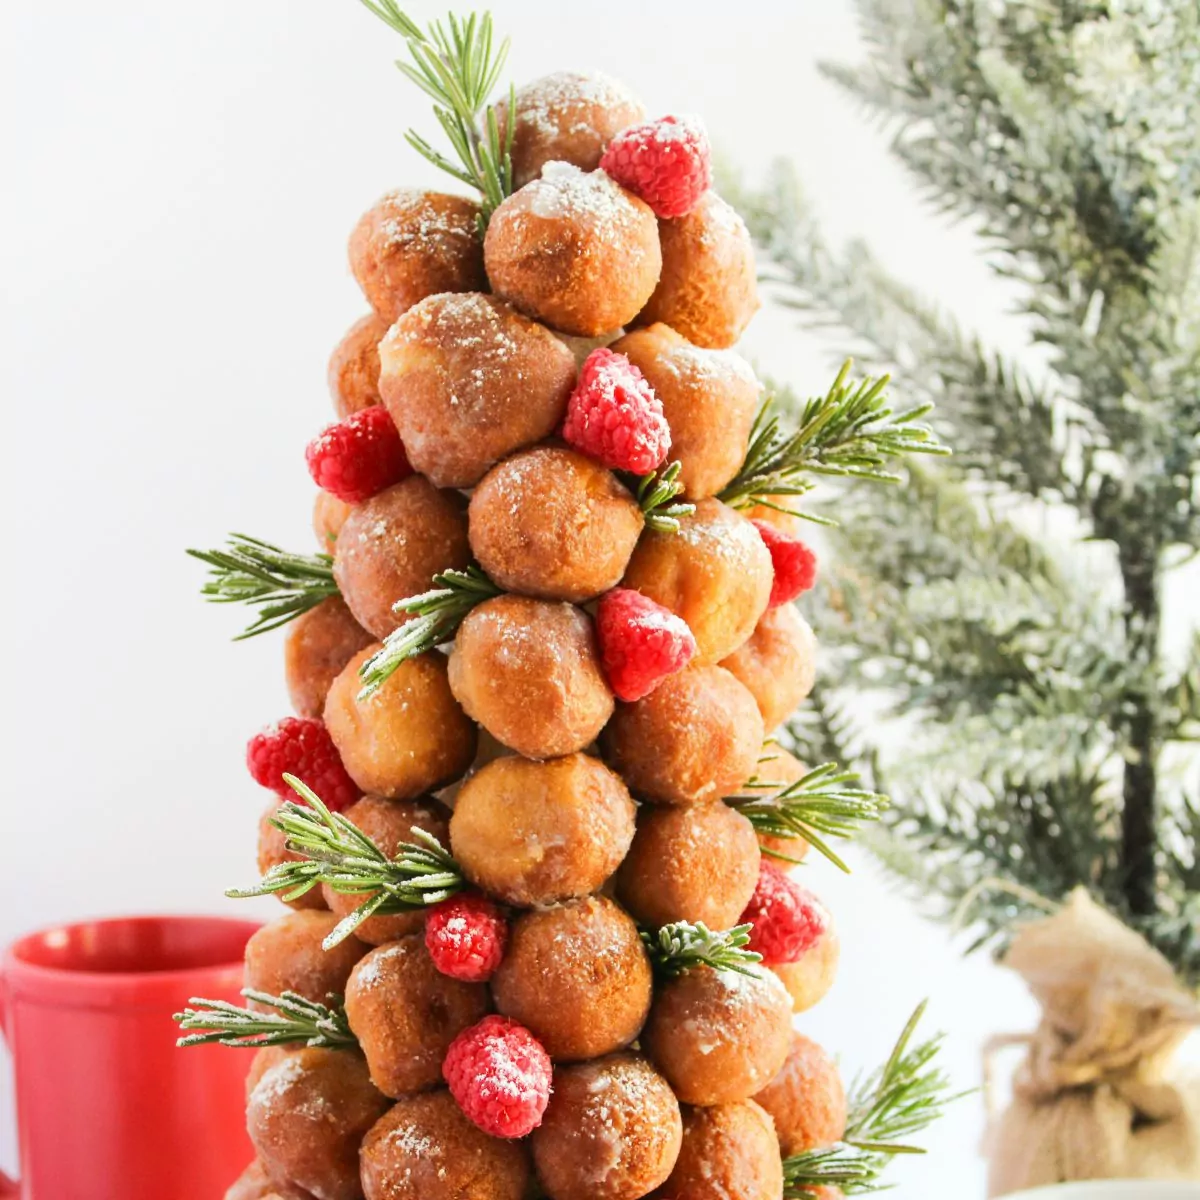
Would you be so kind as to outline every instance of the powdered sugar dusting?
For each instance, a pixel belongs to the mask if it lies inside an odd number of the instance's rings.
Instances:
[[[641,105],[624,86],[616,80],[600,72],[559,71],[534,81],[517,90],[516,101],[519,122],[531,126],[539,135],[550,138],[563,133],[584,133],[593,128],[588,118],[594,110],[624,107],[640,113]]]

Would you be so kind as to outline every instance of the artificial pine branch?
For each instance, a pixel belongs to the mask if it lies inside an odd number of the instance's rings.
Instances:
[[[460,868],[436,837],[415,826],[410,830],[414,841],[401,844],[396,855],[389,859],[368,836],[341,814],[331,812],[315,793],[291,774],[282,777],[306,803],[285,802],[271,819],[271,824],[285,834],[287,851],[303,857],[275,864],[255,887],[229,890],[226,895],[239,898],[279,893],[286,902],[297,899],[315,887],[326,884],[338,893],[365,897],[364,902],[338,924],[323,941],[327,950],[352,934],[368,917],[414,911],[442,902],[466,886]]]
[[[831,1148],[803,1153],[783,1160],[786,1199],[813,1196],[821,1186],[839,1186],[847,1196],[877,1191],[882,1174],[894,1156],[926,1152],[909,1140],[939,1118],[947,1105],[960,1097],[950,1093],[948,1077],[934,1064],[942,1041],[941,1034],[909,1048],[927,1004],[923,1002],[913,1013],[886,1063],[850,1089],[847,1126],[842,1142]]]
[[[803,495],[815,486],[812,475],[837,476],[880,482],[900,483],[902,477],[883,468],[889,460],[913,453],[944,455],[950,451],[938,442],[931,428],[919,422],[933,407],[925,403],[895,414],[886,399],[887,376],[851,384],[848,379],[851,362],[846,360],[826,395],[809,400],[800,411],[798,428],[790,434],[783,434],[773,400],[768,400],[756,415],[742,469],[719,494],[719,498],[736,509],[763,503],[786,512],[796,511],[776,498]]]
[[[861,778],[857,772],[843,769],[835,762],[827,762],[807,772],[801,779],[785,786],[782,781],[772,781],[769,754],[761,763],[759,772],[747,785],[748,794],[730,797],[725,801],[747,817],[760,835],[778,838],[804,839],[841,870],[848,873],[850,869],[825,841],[826,837],[849,839],[866,823],[878,820],[889,803],[887,797],[852,785]],[[788,856],[768,850],[766,854],[784,859]]]
[[[385,638],[381,648],[361,665],[359,673],[364,685],[358,695],[359,700],[370,698],[402,663],[452,641],[463,620],[480,603],[501,594],[501,590],[478,567],[470,566],[465,570],[448,570],[433,577],[434,589],[399,601],[393,607],[394,612],[412,614],[416,619],[407,622]]]
[[[665,533],[677,533],[680,527],[680,518],[691,515],[695,512],[695,505],[688,502],[677,502],[676,498],[683,492],[683,484],[678,479],[683,464],[675,460],[659,470],[641,477],[635,483],[635,495],[648,528]]]
[[[275,1014],[242,1008],[225,1001],[192,997],[187,1003],[192,1006],[173,1016],[182,1030],[194,1032],[177,1040],[180,1048],[210,1044],[258,1049],[269,1046],[301,1044],[312,1047],[338,1048],[355,1047],[358,1043],[349,1026],[340,996],[328,995],[326,1006],[286,990],[279,996],[248,988],[240,993],[250,1001],[276,1009]]]
[[[510,44],[507,37],[496,46],[491,13],[472,14],[462,19],[450,13],[445,23],[434,21],[425,32],[391,0],[360,0],[371,11],[406,40],[412,63],[397,62],[398,69],[434,101],[434,114],[457,158],[455,162],[434,148],[423,136],[411,129],[404,135],[409,144],[432,164],[481,193],[481,228],[485,228],[490,215],[512,191],[511,151],[516,109],[513,88],[509,88],[507,125],[502,137],[494,108],[487,103],[506,62]]]
[[[201,588],[201,594],[212,603],[244,603],[259,610],[257,618],[234,640],[240,640],[279,628],[339,592],[333,577],[331,556],[324,554],[303,555],[293,554],[261,540],[235,533],[229,536],[227,548],[207,551],[188,549],[187,554],[210,565],[210,580]]]
[[[641,929],[641,937],[656,973],[666,979],[675,978],[696,967],[706,966],[718,971],[726,970],[754,977],[760,973],[755,965],[761,962],[763,956],[746,948],[752,927],[749,923],[724,931],[710,931],[703,922],[674,922],[654,930]]]

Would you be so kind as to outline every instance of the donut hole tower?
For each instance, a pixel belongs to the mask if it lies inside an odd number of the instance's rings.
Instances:
[[[329,375],[337,421],[308,445],[318,554],[293,554],[243,535],[208,553],[210,600],[251,604],[257,615],[244,636],[285,626],[285,674],[295,713],[250,739],[247,764],[272,797],[259,823],[259,883],[234,895],[276,894],[291,910],[262,928],[246,948],[246,1008],[194,999],[179,1017],[187,1045],[217,1042],[256,1049],[247,1080],[247,1124],[257,1156],[227,1200],[526,1200],[767,1200],[865,1189],[943,1098],[930,1043],[909,1047],[910,1027],[890,1062],[848,1099],[832,1058],[792,1026],[833,984],[839,944],[831,914],[795,876],[811,846],[841,866],[829,843],[877,815],[883,802],[831,763],[810,770],[770,736],[813,687],[815,636],[793,603],[814,581],[815,557],[800,536],[797,502],[820,473],[882,478],[888,457],[941,448],[917,416],[885,408],[882,380],[851,385],[845,372],[784,431],[751,366],[731,348],[758,308],[752,245],[740,217],[710,189],[708,140],[695,118],[651,119],[624,86],[598,75],[557,72],[488,105],[506,57],[486,15],[420,28],[390,2],[366,5],[406,40],[404,72],[430,95],[453,158],[412,132],[409,143],[479,197],[400,189],[383,197],[352,230],[349,264],[371,308],[334,349]]]

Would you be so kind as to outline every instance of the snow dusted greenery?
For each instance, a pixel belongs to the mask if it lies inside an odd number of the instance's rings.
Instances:
[[[830,328],[866,370],[892,370],[906,403],[935,402],[934,424],[956,455],[948,460],[910,460],[901,487],[846,490],[833,507],[838,522],[814,621],[828,657],[814,704],[790,732],[807,760],[851,763],[894,804],[869,844],[935,913],[974,930],[977,944],[1001,944],[1011,925],[1082,884],[1165,952],[1186,979],[1200,980],[1200,811],[1195,742],[1200,736],[1200,635],[1181,656],[1164,651],[1161,596],[1170,574],[1200,548],[1200,8],[1194,0],[858,0],[866,61],[823,68],[889,136],[892,149],[938,214],[970,222],[994,271],[1015,283],[1033,336],[1027,353],[1010,360],[991,349],[930,297],[888,275],[863,244],[826,244],[795,179],[781,167],[758,193],[723,184],[756,236],[774,300],[794,308],[805,324]],[[880,735],[880,709],[899,720],[904,736]],[[903,740],[903,760],[879,746]]]

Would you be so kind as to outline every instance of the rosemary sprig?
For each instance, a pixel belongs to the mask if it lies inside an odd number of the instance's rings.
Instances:
[[[364,902],[338,924],[323,941],[328,950],[355,931],[369,916],[408,912],[441,902],[463,889],[464,879],[457,864],[436,837],[416,827],[411,830],[414,841],[401,844],[395,858],[388,858],[369,837],[342,815],[333,812],[301,781],[287,773],[282,777],[306,803],[284,802],[270,822],[286,835],[286,850],[303,857],[298,861],[291,860],[278,863],[252,888],[227,890],[226,895],[238,898],[280,893],[285,901],[296,899],[322,883],[343,894],[366,896]]]
[[[192,1006],[172,1016],[181,1029],[199,1031],[178,1039],[177,1046],[186,1047],[209,1044],[251,1048],[300,1043],[313,1047],[335,1048],[357,1046],[357,1040],[349,1027],[340,996],[327,995],[328,1005],[322,1005],[288,990],[277,996],[247,988],[241,993],[245,998],[276,1009],[277,1013],[267,1013],[240,1007],[225,1001],[192,997],[187,1003]]]
[[[243,603],[259,609],[258,617],[234,640],[242,640],[280,627],[313,608],[327,598],[339,594],[332,572],[332,557],[326,554],[302,555],[290,553],[261,540],[235,533],[229,536],[226,548],[206,551],[188,548],[187,554],[210,565],[209,579],[201,589],[201,594],[212,603]]]
[[[788,785],[757,776],[745,786],[754,794],[731,796],[726,801],[748,818],[759,834],[781,838],[803,838],[842,871],[849,873],[849,868],[824,839],[829,838],[848,839],[856,834],[864,823],[880,819],[890,802],[886,796],[852,786],[860,777],[856,772],[844,769],[834,762],[828,762],[810,770],[798,780]],[[767,855],[788,859],[768,850]]]
[[[678,479],[682,464],[677,460],[658,470],[638,478],[631,484],[644,517],[646,526],[658,532],[669,533],[678,532],[680,518],[695,513],[695,505],[688,502],[674,502],[683,490],[683,485]]]
[[[642,929],[640,933],[655,972],[669,980],[699,966],[707,966],[717,970],[728,970],[754,977],[760,973],[754,967],[763,957],[756,952],[745,948],[750,938],[751,924],[740,925],[726,931],[710,931],[704,923],[675,922],[654,930]]]
[[[485,600],[501,594],[501,590],[477,567],[471,566],[464,571],[448,570],[433,577],[434,589],[399,601],[393,607],[393,611],[415,614],[417,619],[408,622],[386,637],[381,648],[361,665],[359,674],[365,684],[357,696],[361,701],[373,694],[405,660],[416,657],[452,640],[463,620],[472,609]]]
[[[902,477],[885,469],[884,463],[906,453],[949,454],[931,429],[919,421],[934,407],[927,403],[896,413],[888,403],[885,390],[890,377],[868,378],[855,385],[847,380],[852,363],[847,359],[826,395],[808,400],[801,412],[799,427],[789,435],[782,431],[774,400],[768,399],[755,418],[743,467],[718,497],[737,509],[761,504],[829,525],[829,521],[798,510],[770,497],[802,496],[815,486],[812,475],[840,476],[884,482],[900,482]]]
[[[944,1107],[961,1096],[950,1094],[948,1077],[933,1064],[943,1040],[939,1034],[910,1049],[910,1044],[927,1005],[924,1001],[911,1016],[885,1065],[852,1086],[846,1132],[842,1142],[825,1150],[807,1152],[784,1160],[785,1198],[810,1197],[819,1186],[839,1185],[847,1196],[880,1190],[878,1180],[892,1158],[901,1154],[921,1154],[925,1151],[908,1140],[940,1117]]]
[[[495,111],[487,102],[505,65],[510,45],[507,37],[496,46],[491,13],[472,14],[464,19],[450,13],[445,22],[434,21],[425,32],[391,0],[361,0],[366,7],[405,39],[412,62],[396,62],[399,70],[434,100],[434,113],[458,160],[449,159],[412,128],[405,133],[406,142],[436,167],[478,191],[481,196],[481,225],[484,229],[491,214],[512,191],[511,153],[515,111],[515,95],[510,85],[505,135],[501,136]]]

